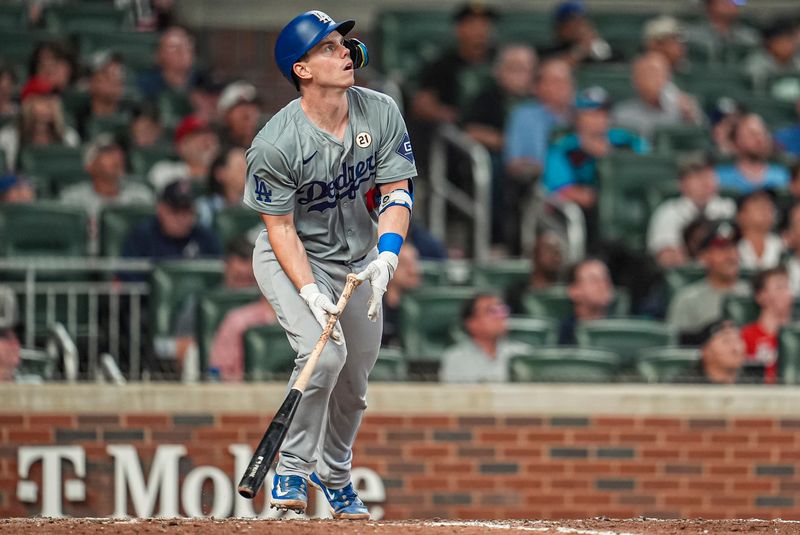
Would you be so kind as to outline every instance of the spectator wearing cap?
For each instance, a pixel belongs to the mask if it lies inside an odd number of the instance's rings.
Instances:
[[[197,204],[199,222],[206,226],[211,226],[216,214],[225,208],[230,207],[240,206],[244,195],[247,162],[245,156],[245,150],[237,146],[230,146],[223,149],[211,165],[209,187],[209,192],[198,199]]]
[[[587,15],[586,8],[583,2],[579,0],[566,0],[558,4],[553,12],[553,34],[556,40],[551,46],[545,47],[540,50],[542,57],[549,57],[558,56],[574,66],[583,63],[614,62],[623,60],[622,55],[616,50],[612,48],[606,40],[602,38]]]
[[[668,15],[662,15],[646,21],[642,33],[643,46],[645,51],[659,53],[665,57],[672,73],[685,69],[686,61],[685,30],[677,19]]]
[[[219,148],[219,140],[217,135],[207,122],[195,116],[191,115],[184,118],[179,124],[174,135],[174,145],[180,161],[165,161],[157,162],[151,169],[148,174],[149,181],[158,192],[169,183],[177,179],[188,178],[196,185],[204,187],[212,164],[217,155]]]
[[[532,349],[529,345],[508,339],[508,324],[509,308],[499,296],[489,293],[478,293],[466,302],[461,311],[461,325],[467,336],[463,340],[447,348],[442,355],[442,362],[440,372],[440,381],[444,383],[503,383],[509,380],[509,362],[514,356],[530,354]]]
[[[89,72],[88,81],[88,97],[75,111],[74,115],[78,132],[85,139],[88,135],[88,124],[92,118],[103,117],[109,117],[119,114],[128,114],[129,110],[123,99],[124,87],[126,72],[121,56],[108,50],[94,52],[89,59],[87,66]]]
[[[31,78],[22,89],[20,97],[21,101],[21,112],[17,121],[9,124],[0,129],[0,149],[5,153],[6,165],[9,170],[16,170],[17,158],[22,149],[31,145],[41,145],[60,144],[72,147],[80,146],[80,137],[77,132],[66,124],[60,95],[57,89],[49,82],[41,78]]]
[[[26,203],[33,202],[36,197],[36,192],[28,180],[24,179],[21,175],[11,173],[0,176],[0,204],[11,203]]]
[[[733,123],[730,130],[730,138],[733,144],[735,161],[730,164],[717,165],[716,169],[721,189],[725,191],[741,194],[764,188],[782,189],[788,186],[789,180],[789,173],[787,167],[768,161],[773,154],[773,144],[771,136],[763,120],[759,115],[752,113],[746,113]]]
[[[15,328],[18,322],[18,312],[16,295],[10,287],[4,285],[0,285],[0,382],[13,380],[16,369],[20,362],[21,344],[15,333]]]
[[[607,92],[599,87],[590,87],[580,92],[576,100],[575,131],[562,137],[550,146],[543,175],[544,186],[549,195],[559,200],[575,203],[581,208],[586,219],[587,243],[591,248],[597,238],[596,211],[597,193],[597,161],[616,150],[631,150],[637,153],[645,153],[649,151],[649,146],[646,140],[626,130],[610,127],[609,113],[611,102]]]
[[[768,384],[776,384],[778,377],[778,334],[781,328],[788,324],[791,320],[794,298],[790,290],[789,277],[786,267],[779,266],[759,272],[753,279],[752,284],[754,298],[759,308],[759,315],[757,320],[741,328],[741,336],[745,344],[747,360],[763,367],[763,381]]]
[[[155,102],[163,92],[170,91],[177,94],[188,94],[197,81],[198,74],[193,68],[195,56],[194,40],[187,30],[179,26],[172,26],[165,29],[161,35],[156,55],[157,66],[141,74],[137,80],[137,84],[144,98]]]
[[[671,80],[670,66],[666,57],[660,53],[650,52],[637,57],[632,66],[632,82],[638,96],[615,105],[611,119],[616,126],[636,132],[651,141],[657,128],[677,126],[683,124],[702,125],[706,120],[695,97],[680,90]]]
[[[738,56],[740,47],[757,47],[759,42],[758,33],[753,29],[739,22],[740,8],[745,4],[747,0],[703,0],[706,18],[687,27],[686,37],[688,43],[703,51],[707,52],[709,60],[723,61]]]
[[[796,74],[800,69],[800,31],[795,21],[785,18],[775,21],[764,29],[762,33],[762,47],[752,52],[745,60],[743,70],[752,80],[755,86],[763,87],[770,76],[789,73]]]
[[[89,216],[89,252],[97,255],[99,234],[98,223],[101,210],[108,205],[126,205],[147,204],[152,205],[155,201],[152,191],[145,185],[125,179],[125,152],[111,134],[100,134],[87,146],[84,155],[84,167],[89,176],[89,180],[80,182],[67,187],[61,192],[61,203],[83,208]]]
[[[741,236],[737,246],[738,250],[740,267],[749,270],[760,270],[774,268],[780,263],[784,250],[784,243],[780,236],[772,232],[776,223],[775,193],[771,190],[755,190],[738,198],[736,219]]]
[[[683,240],[683,231],[690,222],[701,216],[711,221],[733,219],[737,209],[733,200],[719,196],[718,187],[713,161],[707,153],[696,153],[683,156],[679,161],[679,181],[680,197],[665,200],[654,212],[649,223],[647,238],[648,251],[661,267],[667,268],[685,265],[690,260]]]
[[[17,75],[12,65],[4,62],[0,62],[0,125],[4,124],[10,120],[14,120],[17,116],[19,112],[19,107],[15,100],[15,92],[17,81]]]
[[[73,82],[77,73],[74,53],[66,43],[55,41],[42,41],[35,48],[29,60],[28,71],[30,78],[39,78],[47,82],[59,92],[63,92],[68,89]]]
[[[681,289],[672,299],[668,307],[667,322],[672,325],[683,335],[689,335],[696,332],[699,326],[704,326],[721,319],[723,300],[729,295],[749,295],[749,290],[745,282],[739,280],[739,261],[737,248],[738,234],[734,226],[727,222],[718,222],[713,224],[700,244],[699,260],[705,269],[704,278]]]
[[[178,180],[167,185],[159,195],[155,217],[132,229],[126,237],[121,256],[129,258],[147,258],[152,260],[209,257],[219,257],[222,252],[217,236],[209,229],[198,224],[191,182],[187,180]]]
[[[708,325],[694,336],[690,343],[700,346],[700,356],[695,365],[675,378],[675,383],[708,384],[734,384],[742,381],[741,371],[745,361],[745,346],[740,337],[739,329],[732,322],[719,320]]]
[[[453,15],[456,38],[456,48],[447,50],[439,57],[423,67],[420,77],[419,88],[413,96],[411,109],[414,119],[427,123],[454,123],[462,119],[464,107],[478,94],[468,92],[467,87],[475,87],[476,84],[465,84],[461,81],[466,77],[470,77],[474,80],[489,81],[493,51],[491,40],[496,14],[494,10],[481,3],[471,2],[460,6]]]
[[[223,144],[235,146],[245,149],[249,148],[259,128],[261,115],[260,102],[256,88],[252,84],[242,81],[230,83],[221,93],[217,106],[217,115],[222,126],[221,137]]]

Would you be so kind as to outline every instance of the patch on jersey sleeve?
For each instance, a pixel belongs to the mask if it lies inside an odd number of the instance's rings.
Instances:
[[[252,175],[255,181],[255,197],[258,202],[265,203],[270,203],[272,200],[272,191],[267,186],[267,181],[255,175]]]
[[[400,143],[396,148],[395,152],[406,159],[411,163],[414,164],[415,162],[410,140],[408,133],[405,133]]]

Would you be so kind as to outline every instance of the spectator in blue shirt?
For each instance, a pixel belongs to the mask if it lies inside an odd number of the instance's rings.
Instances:
[[[739,194],[745,194],[762,188],[781,189],[787,188],[789,181],[789,172],[785,166],[768,162],[773,152],[773,143],[766,126],[759,114],[749,113],[742,116],[733,126],[731,130],[731,138],[734,148],[735,161],[730,164],[718,165],[716,169],[719,181],[720,189],[724,192]]]
[[[597,160],[616,150],[631,150],[637,153],[649,152],[649,146],[644,139],[625,130],[610,128],[609,113],[611,102],[607,92],[599,87],[591,87],[580,92],[576,100],[576,110],[575,131],[561,138],[550,146],[545,167],[543,181],[547,193],[560,200],[577,204],[583,211],[586,223],[587,245],[590,249],[597,245],[596,205],[597,201]]]
[[[152,260],[209,257],[219,257],[223,253],[218,238],[212,231],[198,224],[191,182],[187,180],[178,180],[166,186],[160,196],[155,217],[132,229],[127,236],[123,245],[122,256],[128,258],[148,258]]]
[[[775,140],[779,149],[799,158],[800,156],[800,122],[779,130],[775,134]],[[798,99],[796,107],[799,118],[800,116],[800,99]]]

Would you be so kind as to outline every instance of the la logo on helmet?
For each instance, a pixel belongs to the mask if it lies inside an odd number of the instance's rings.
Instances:
[[[320,20],[320,22],[328,24],[333,22],[333,20],[326,14],[325,13],[318,10],[314,10],[309,12]]]

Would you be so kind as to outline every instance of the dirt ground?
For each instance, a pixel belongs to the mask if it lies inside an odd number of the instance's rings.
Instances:
[[[317,520],[254,520],[232,519],[219,520],[189,519],[141,519],[123,520],[101,519],[33,519],[0,519],[0,534],[28,535],[53,534],[162,534],[166,533],[202,535],[240,533],[248,534],[277,533],[283,535],[306,534],[333,535],[346,534],[369,535],[433,534],[440,535],[524,534],[629,535],[656,535],[746,534],[750,533],[786,535],[800,533],[800,523],[787,521],[757,520],[728,520],[724,521],[635,519],[621,520],[599,518],[583,520],[555,521],[454,521],[444,520],[372,522]]]

